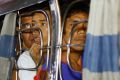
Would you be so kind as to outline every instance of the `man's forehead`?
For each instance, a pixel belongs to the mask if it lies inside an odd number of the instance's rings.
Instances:
[[[33,19],[38,19],[42,20],[46,19],[45,15],[42,13],[36,13],[33,15]]]
[[[32,16],[23,16],[20,18],[32,18]]]
[[[70,16],[71,19],[79,19],[88,18],[88,17],[87,13],[77,13],[75,14]]]
[[[28,21],[32,20],[32,16],[26,16],[21,18],[22,22],[27,21]]]

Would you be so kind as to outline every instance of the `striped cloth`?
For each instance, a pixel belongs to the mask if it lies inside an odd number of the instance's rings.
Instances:
[[[120,0],[91,0],[90,11],[88,26],[87,36],[85,48],[83,62],[83,80],[120,80],[120,69],[119,65],[120,51],[120,33],[119,35],[120,29]]]
[[[11,69],[13,65],[12,66],[12,62],[14,59],[14,52],[15,54],[14,49],[15,51],[14,44],[14,37],[16,22],[16,14],[14,13],[10,13],[6,15],[4,20],[3,25],[0,36],[0,80],[12,80],[10,79],[11,73]]]

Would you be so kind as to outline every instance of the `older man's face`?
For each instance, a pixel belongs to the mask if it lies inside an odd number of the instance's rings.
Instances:
[[[74,13],[76,14],[72,15],[67,19],[65,29],[65,34],[63,35],[66,41],[66,43],[69,39],[71,34],[71,44],[76,44],[80,45],[76,47],[74,46],[70,47],[74,50],[76,50],[80,51],[84,49],[85,42],[86,36],[87,22],[86,21],[84,22],[80,22],[88,19],[88,15],[86,13],[82,12],[77,12],[79,13]]]
[[[71,35],[71,39],[70,44],[75,45],[73,44],[78,44],[78,46],[71,46],[70,49],[70,54],[69,58],[70,64],[72,69],[76,71],[82,71],[82,59],[81,55],[83,52],[85,43],[86,35],[87,24],[86,20],[88,19],[88,14],[84,12],[78,12],[74,14],[67,18],[65,26],[64,30],[65,28],[65,33],[63,35],[63,42],[64,40],[63,45],[64,43],[64,41],[67,45]],[[65,57],[67,54],[67,48],[63,48],[62,61],[65,62],[66,62],[66,57]],[[81,21],[85,21],[86,22],[81,22]]]

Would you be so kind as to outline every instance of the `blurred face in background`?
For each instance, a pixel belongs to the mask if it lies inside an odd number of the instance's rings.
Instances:
[[[22,34],[21,35],[23,36],[21,36],[23,41],[23,47],[29,49],[32,45],[34,42],[34,40],[32,32],[27,31],[29,32],[25,31],[27,32],[22,32]],[[21,28],[23,29],[27,29],[31,28],[32,22],[32,16],[25,16],[21,18],[21,24],[22,22]]]

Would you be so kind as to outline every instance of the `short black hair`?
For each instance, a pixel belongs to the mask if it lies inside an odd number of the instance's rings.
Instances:
[[[73,14],[78,12],[82,12],[89,13],[89,6],[87,4],[79,2],[79,3],[74,4],[68,12],[67,17],[71,16]]]
[[[89,5],[88,5],[84,2],[79,2],[77,3],[76,3],[72,6],[68,12],[65,20],[63,21],[66,21],[62,23],[64,23],[63,30],[63,34],[66,34],[65,26],[66,27],[65,25],[67,24],[65,24],[68,17],[69,17],[75,14],[80,12],[83,13],[89,14]]]

